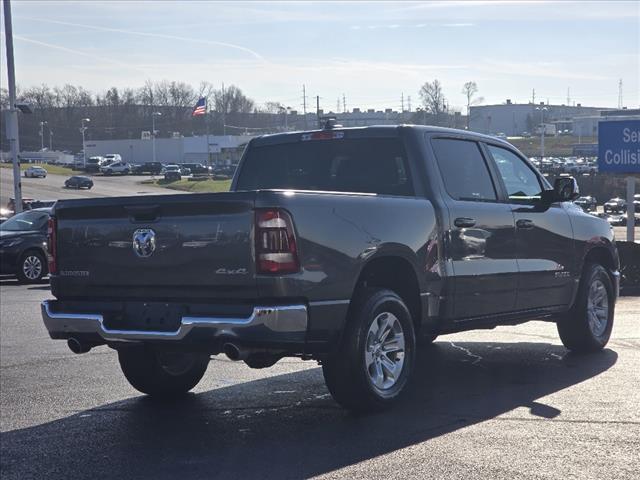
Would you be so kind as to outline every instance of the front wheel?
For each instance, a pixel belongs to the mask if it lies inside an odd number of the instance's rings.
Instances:
[[[157,397],[172,397],[186,393],[197,385],[206,371],[210,358],[208,354],[188,352],[169,352],[152,346],[144,345],[145,346],[126,347],[118,350],[119,363],[126,378],[133,387],[143,393]]]
[[[29,251],[22,255],[19,261],[17,271],[17,276],[20,283],[36,283],[42,280],[42,278],[47,274],[47,269],[44,256],[40,253],[36,251]]]
[[[574,305],[568,313],[557,321],[557,328],[563,345],[570,350],[581,353],[592,352],[603,349],[611,335],[614,320],[615,294],[613,285],[607,271],[599,264],[586,264]]]
[[[403,300],[395,292],[385,289],[367,289],[362,292],[355,301],[340,347],[323,362],[323,373],[328,389],[336,401],[347,409],[358,412],[369,412],[383,409],[389,406],[398,399],[407,383],[414,366],[416,341],[411,315]]]

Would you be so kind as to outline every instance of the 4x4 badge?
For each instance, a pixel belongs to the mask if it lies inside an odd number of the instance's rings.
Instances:
[[[151,229],[137,229],[133,234],[133,242],[132,246],[134,251],[137,256],[142,258],[146,258],[151,256],[155,250],[156,245],[155,240],[155,232]]]

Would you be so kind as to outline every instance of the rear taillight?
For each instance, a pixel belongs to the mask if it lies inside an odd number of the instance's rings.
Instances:
[[[50,217],[48,221],[47,238],[47,248],[48,266],[48,270],[50,274],[57,274],[57,263],[56,259],[57,251],[57,233],[56,231],[57,227],[57,223],[55,217]]]
[[[256,248],[256,270],[258,274],[282,274],[299,272],[300,268],[292,219],[288,213],[279,209],[266,209],[264,210],[256,210],[256,226],[255,230]]]

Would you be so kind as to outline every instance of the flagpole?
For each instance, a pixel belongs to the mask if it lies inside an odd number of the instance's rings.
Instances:
[[[210,142],[209,137],[209,112],[208,103],[206,99],[205,100],[205,116],[206,130],[207,152],[207,162],[208,166],[211,166]]]

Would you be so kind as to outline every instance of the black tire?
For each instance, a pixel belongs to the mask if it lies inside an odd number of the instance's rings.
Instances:
[[[412,319],[409,311],[402,299],[390,289],[364,289],[355,300],[338,350],[327,357],[323,362],[323,372],[326,384],[334,399],[346,409],[356,412],[367,412],[378,411],[388,407],[398,400],[411,375],[415,361],[415,350],[416,342]],[[370,332],[375,320],[377,325],[390,319],[395,328],[397,319],[401,329],[393,331],[397,335],[401,333],[404,341],[403,362],[399,358],[399,352],[395,354],[391,360],[384,353],[385,342],[371,344],[378,334]],[[400,368],[397,378],[390,386],[380,388],[374,384],[372,376],[377,370],[382,376],[383,382],[390,381],[381,356],[386,356],[386,361]],[[373,363],[367,364],[371,357]]]
[[[562,343],[567,349],[579,353],[595,352],[603,349],[610,338],[614,322],[615,294],[613,285],[607,272],[602,266],[597,264],[587,263],[584,268],[577,295],[573,306],[568,313],[558,320],[557,327]],[[606,298],[601,298],[601,294],[606,294]],[[603,308],[606,303],[606,313]]]
[[[118,349],[118,356],[121,369],[129,383],[140,392],[156,397],[172,397],[181,395],[186,393],[198,384],[206,371],[210,358],[208,354],[199,353],[167,352],[149,345],[137,346]]]
[[[20,283],[39,283],[43,277],[47,275],[47,263],[45,257],[42,253],[35,250],[29,250],[21,255],[17,265],[16,275]]]

